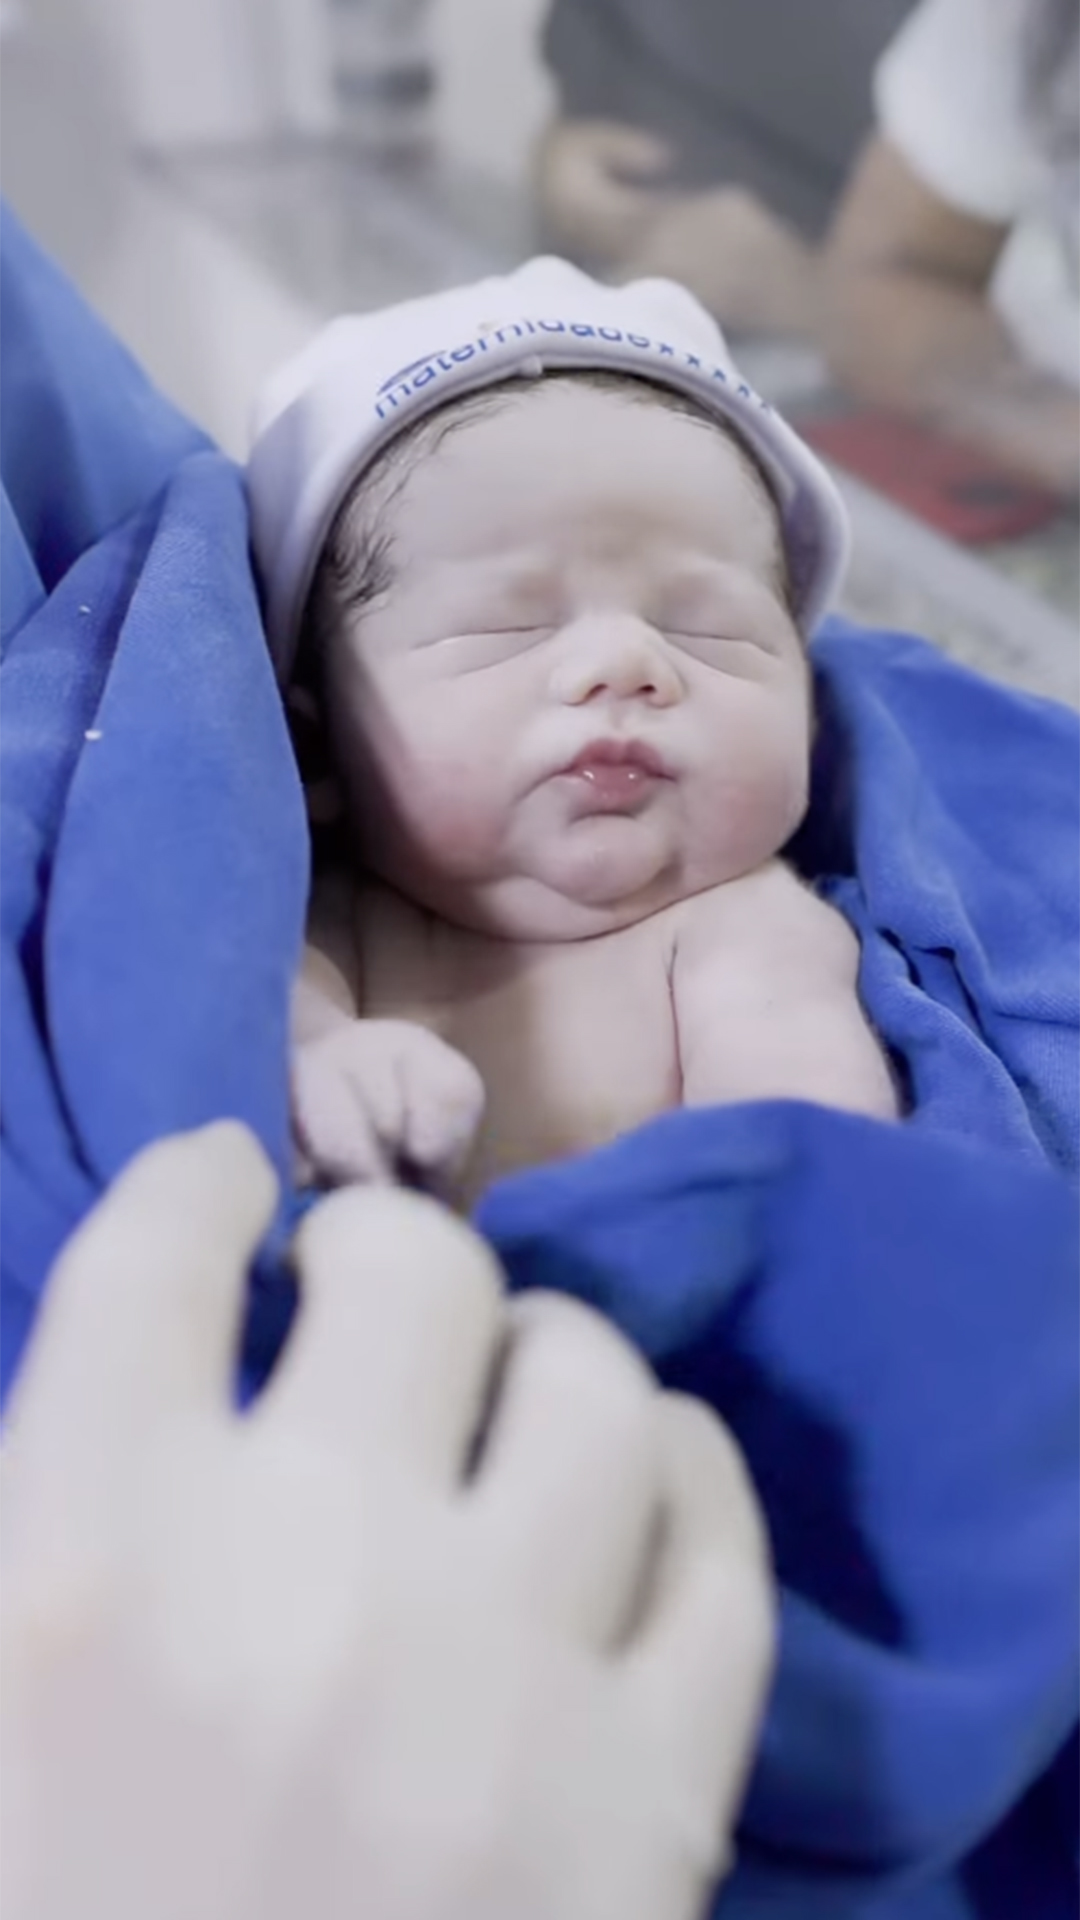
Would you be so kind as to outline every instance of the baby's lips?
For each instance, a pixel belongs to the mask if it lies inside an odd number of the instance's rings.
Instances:
[[[635,745],[612,750],[601,743],[584,748],[565,769],[562,776],[572,797],[572,806],[579,816],[598,813],[633,815],[646,806],[659,785],[672,778],[660,756],[653,749]]]
[[[596,778],[605,770],[624,771],[628,777],[636,774],[641,779],[668,779],[672,777],[671,769],[659,751],[648,742],[607,737],[597,739],[585,745],[561,771],[564,775]]]

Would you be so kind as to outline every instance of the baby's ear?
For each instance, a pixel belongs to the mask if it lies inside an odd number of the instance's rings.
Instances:
[[[309,824],[314,827],[332,824],[341,818],[343,807],[340,787],[331,765],[327,735],[318,701],[310,688],[295,683],[287,691],[285,701],[290,733],[305,795]]]

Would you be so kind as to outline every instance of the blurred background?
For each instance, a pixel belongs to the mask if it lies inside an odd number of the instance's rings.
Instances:
[[[955,151],[956,104],[921,75],[963,74],[999,130],[1001,74],[947,43],[953,0],[393,0],[0,0],[2,185],[7,198],[164,389],[240,459],[259,382],[333,313],[383,304],[505,268],[538,249],[563,251],[603,277],[662,271],[687,281],[723,323],[747,376],[796,421],[834,466],[855,520],[855,557],[843,605],[861,620],[916,630],[998,677],[1080,705],[1076,291],[1078,0],[1027,0],[1033,20],[1008,103],[1018,137],[988,142],[981,170]]]

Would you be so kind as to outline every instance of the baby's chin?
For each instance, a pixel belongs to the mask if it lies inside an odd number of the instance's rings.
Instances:
[[[571,908],[579,908],[624,922],[624,917],[635,919],[681,891],[680,880],[683,863],[667,845],[658,842],[636,821],[616,817],[580,823],[541,851],[536,863],[537,877]]]
[[[573,832],[529,850],[530,856],[513,870],[451,897],[444,893],[437,909],[446,917],[501,939],[536,942],[573,941],[619,930],[652,916],[698,888],[679,858],[639,833],[626,831],[626,821],[592,822],[589,834]]]

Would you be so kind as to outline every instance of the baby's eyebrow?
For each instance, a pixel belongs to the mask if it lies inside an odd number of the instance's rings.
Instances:
[[[662,591],[691,594],[714,594],[725,591],[729,593],[737,589],[740,575],[747,570],[744,562],[736,559],[696,553],[693,557],[681,556],[656,568],[652,583]]]
[[[550,613],[563,596],[563,584],[559,568],[554,565],[539,563],[533,559],[509,557],[499,559],[478,569],[471,569],[459,582],[461,593],[472,600],[481,599],[512,605],[516,608]]]
[[[771,595],[777,594],[777,583],[770,570],[757,569],[735,559],[702,558],[671,565],[659,571],[650,584],[647,596],[650,614],[662,624],[670,624],[681,619],[706,619],[721,612],[728,614],[746,613],[754,597],[754,589],[764,589]]]

